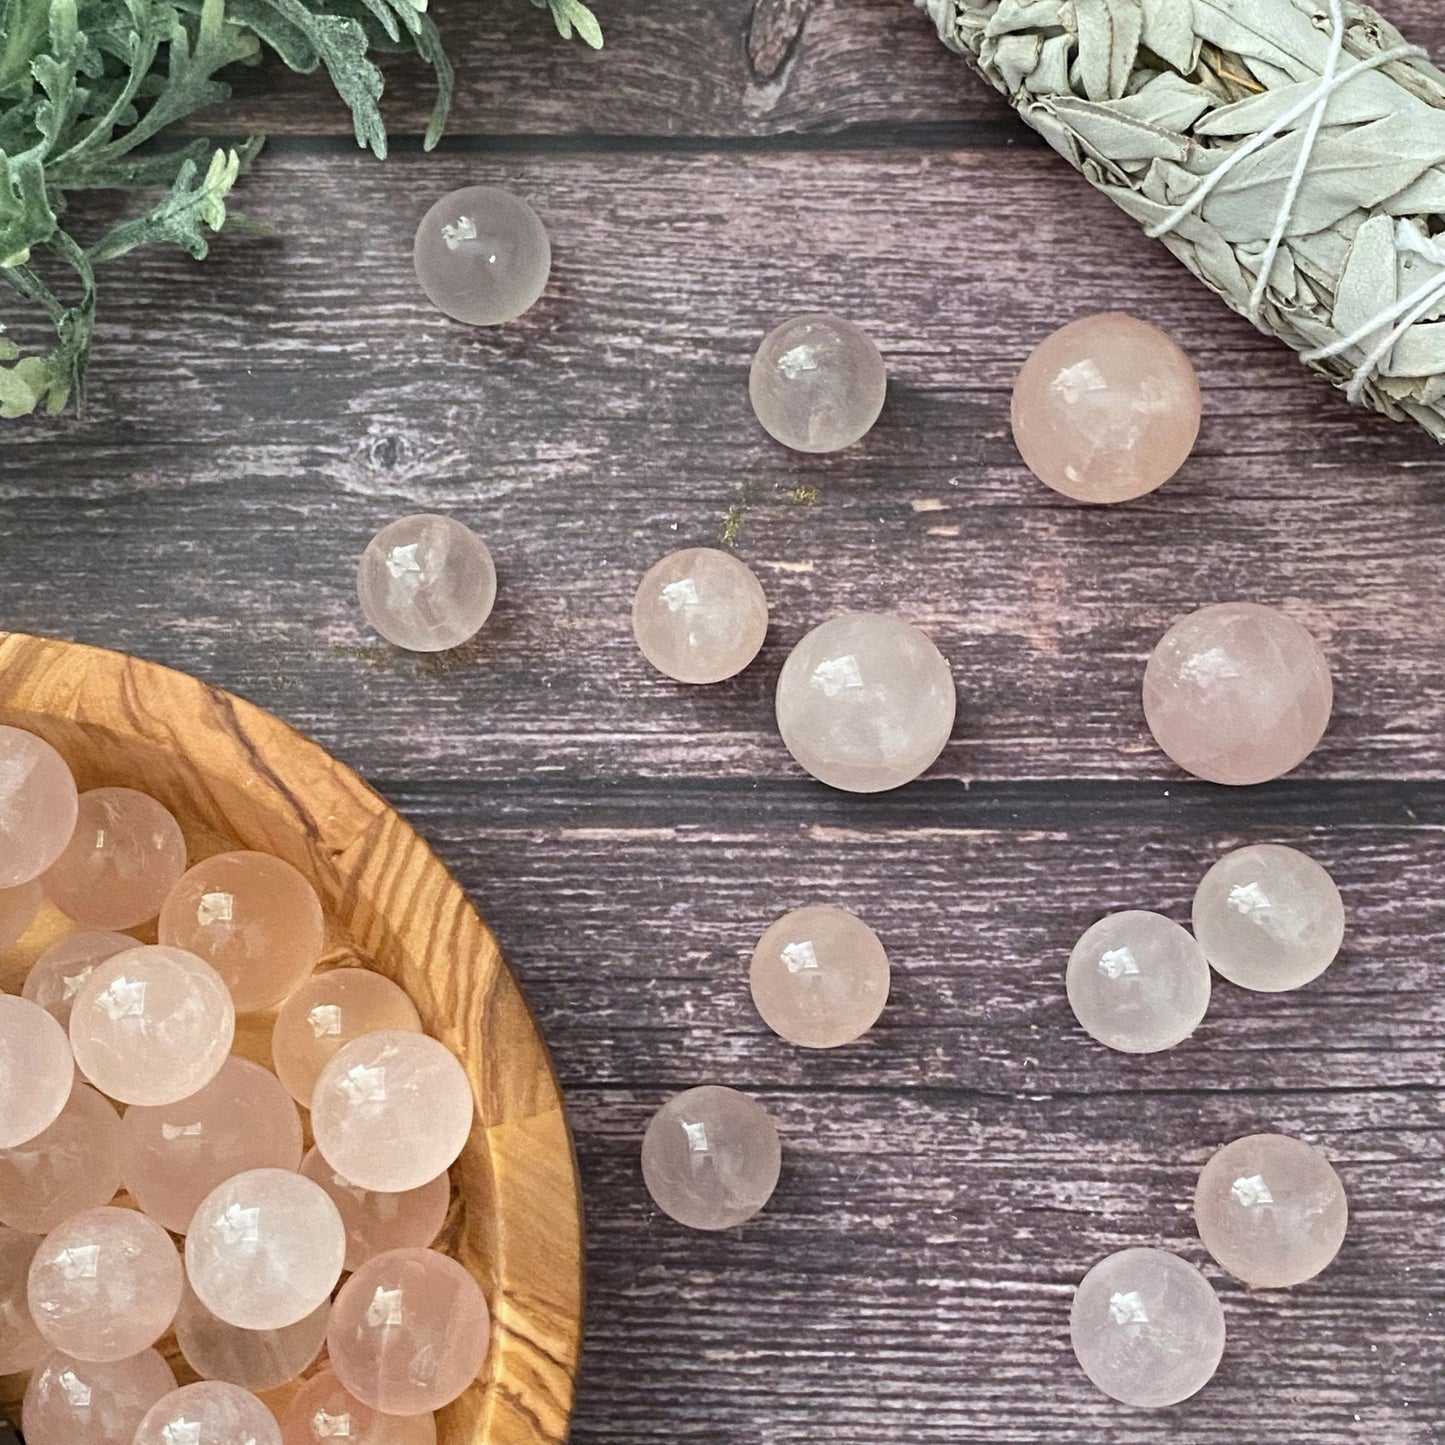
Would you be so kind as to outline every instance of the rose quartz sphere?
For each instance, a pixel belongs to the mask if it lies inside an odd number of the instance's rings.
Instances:
[[[388,1414],[411,1415],[439,1409],[458,1397],[474,1381],[485,1361],[490,1333],[490,1318],[486,1300],[474,1277],[449,1257],[427,1249],[400,1249],[375,1257],[351,1275],[334,1302],[327,1338],[331,1366],[344,1388],[365,1404]]]
[[[180,1300],[183,1276],[180,1258],[171,1239],[158,1224],[134,1210],[106,1206],[75,1215],[44,1238],[29,1268],[28,1299],[37,1327],[54,1348],[81,1359],[106,1362],[124,1359],[149,1347],[171,1326]]]
[[[328,1164],[317,1149],[311,1149],[301,1163],[301,1172],[322,1187],[338,1208],[346,1233],[345,1269],[352,1272],[377,1255],[403,1247],[427,1248],[436,1240],[446,1220],[451,1198],[450,1179],[445,1173],[415,1189],[393,1194],[367,1190],[348,1182]]]
[[[74,997],[98,964],[120,952],[135,948],[138,941],[124,933],[107,931],[86,931],[67,936],[41,953],[29,971],[22,989],[23,996],[45,1008],[64,1028],[68,1028]]]
[[[878,936],[860,918],[843,908],[813,905],[790,912],[768,927],[753,952],[750,971],[751,996],[764,1022],[780,1036],[805,1048],[832,1048],[855,1041],[873,1027],[887,1000],[890,981],[890,964]]]
[[[360,1036],[336,1054],[322,1071],[313,1094],[311,1122],[317,1148],[336,1172],[362,1188],[393,1193],[419,1188],[446,1171],[461,1153],[471,1129],[474,1103],[468,1078],[460,1063],[443,1045],[423,1034],[386,1030]]]
[[[1322,1153],[1300,1140],[1277,1134],[1256,1134],[1233,1141],[1214,1154],[1201,1171],[1194,1200],[1196,1224],[1205,1247],[1224,1269],[1254,1288],[1277,1288],[1296,1285],[1319,1274],[1336,1257],[1346,1234],[1348,1211],[1344,1188],[1335,1170]]]
[[[44,893],[38,881],[33,880],[12,888],[0,889],[0,951],[7,950],[21,939],[35,919],[44,900]]]
[[[363,1034],[383,1030],[421,1032],[421,1017],[403,989],[379,973],[363,968],[343,968],[318,974],[304,982],[279,1010],[272,1035],[272,1057],[278,1078],[296,1101],[309,1109],[316,1082],[326,1064],[341,1048]]]
[[[225,981],[239,1014],[272,1007],[288,996],[317,966],[324,942],[324,917],[315,889],[297,869],[280,859],[259,853],[242,851],[212,856],[186,872],[166,898],[159,922],[160,943],[190,951],[210,964]]]
[[[175,1376],[163,1357],[156,1350],[148,1349],[126,1359],[109,1362],[86,1362],[59,1352],[51,1352],[36,1369],[25,1392],[21,1417],[27,1445],[129,1445],[144,1415],[159,1399],[176,1388]]]
[[[52,746],[30,733],[8,726],[0,726],[0,888],[11,888],[36,879],[57,860],[72,836],[77,816],[77,789],[67,764]]]
[[[679,1094],[662,1106],[650,1121],[642,1142],[642,1172],[647,1189],[659,1209],[681,1224],[699,1230],[723,1230],[742,1224],[758,1213],[772,1196],[781,1171],[781,1147],[776,1127],[760,1103],[732,1088],[704,1085]]]
[[[1071,1311],[1070,1330],[1075,1355],[1088,1378],[1105,1394],[1128,1405],[1153,1409],[1173,1405],[1197,1393],[1215,1375],[1226,1343],[1223,1310],[1211,1285],[1197,1268],[1170,1252],[1152,1248],[1130,1248],[1106,1257],[1091,1269],[1077,1288]]]
[[[1332,683],[1326,656],[1309,631],[1278,609],[1251,603],[1227,603],[1202,608],[1177,621],[1159,642],[1147,664],[1143,689],[1144,712],[1155,741],[1180,768],[1216,784],[1244,785],[1268,781],[1292,770],[1312,752],[1327,728],[1332,708]]]
[[[515,320],[533,306],[545,288],[552,267],[549,237],[535,210],[519,196],[501,187],[478,185],[455,190],[434,203],[420,222],[414,241],[414,266],[420,286],[435,307],[451,318],[475,326],[496,326]]]
[[[1047,485],[1072,499],[1093,503],[1113,503],[1137,498],[1158,488],[1178,470],[1195,446],[1201,419],[1201,395],[1194,369],[1182,350],[1162,331],[1132,316],[1114,313],[1077,320],[1048,336],[1027,359],[1015,383],[1011,407],[1014,438],[1026,465]]]
[[[0,994],[0,1149],[10,1149],[34,1139],[57,1120],[70,1097],[74,1078],[74,1063],[63,1029],[49,1013],[28,999]]]
[[[348,1392],[331,1370],[320,1372],[301,1386],[282,1418],[283,1445],[437,1445],[435,1416],[431,1412],[408,1416],[385,1415],[369,1407]]]
[[[188,1097],[214,1078],[226,1060],[234,1034],[234,1006],[221,977],[201,959],[176,947],[140,946],[117,954],[97,966],[75,996],[68,1030],[75,1060],[85,1077],[105,1094],[128,1104],[163,1105]]]
[[[324,1343],[330,1309],[329,1298],[299,1322],[276,1330],[243,1329],[219,1319],[206,1308],[189,1287],[184,1292],[175,1323],[176,1341],[186,1361],[203,1379],[222,1380],[255,1391],[274,1389],[297,1378],[315,1361]]]
[[[36,1328],[28,1303],[28,1271],[42,1238],[0,1225],[0,1376],[31,1369],[48,1353],[50,1347]]]
[[[917,777],[933,763],[946,745],[954,722],[956,698],[950,666],[927,636],[895,615],[849,612],[820,625],[802,638],[785,662],[776,689],[776,715],[783,741],[794,758],[816,779],[844,791],[867,793],[899,787]]]
[[[252,1330],[278,1330],[299,1322],[325,1302],[342,1274],[345,1249],[344,1225],[334,1203],[318,1185],[294,1171],[266,1168],[239,1173],[211,1192],[198,1206],[186,1236],[185,1255],[188,1279],[200,1302],[223,1322]]]
[[[267,1407],[252,1393],[236,1385],[223,1382],[202,1381],[173,1391],[157,1402],[145,1415],[130,1445],[282,1445],[280,1427]]]
[[[237,1174],[263,1167],[296,1171],[303,1153],[303,1126],[295,1103],[272,1074],[253,1062],[233,1056],[225,1060],[215,1078],[185,1099],[159,1106],[130,1106],[123,1119],[124,1181],[138,1207],[170,1231],[184,1235],[201,1201],[214,1189]]]
[[[95,1090],[77,1080],[65,1108],[50,1127],[26,1143],[0,1153],[0,1223],[35,1234],[47,1233],[72,1215],[108,1204],[121,1186],[122,1124],[112,1105]]]
[[[760,583],[746,564],[732,554],[711,548],[691,548],[665,556],[645,574],[635,594],[632,613],[633,634],[643,655],[662,674],[680,682],[702,684],[718,682],[739,673],[754,660],[763,645],[768,625],[768,604]]]
[[[1345,918],[1341,895],[1329,873],[1318,862],[1292,847],[1265,844],[1232,850],[1212,866],[1198,887],[1193,904],[1193,930],[1211,965],[1224,977],[1243,988],[1275,993],[1300,987],[1322,974],[1337,955],[1344,936]]]
[[[834,452],[856,443],[871,429],[880,414],[886,395],[886,368],[876,345],[858,325],[829,313],[811,313],[784,322],[766,336],[752,361],[749,384],[751,402],[758,420],[773,438],[794,450],[811,453]]]

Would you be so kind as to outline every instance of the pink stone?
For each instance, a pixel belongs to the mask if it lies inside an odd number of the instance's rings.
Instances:
[[[307,980],[285,1002],[278,1013],[272,1036],[272,1056],[278,1078],[299,1104],[309,1109],[316,1082],[326,1064],[341,1048],[363,1034],[383,1030],[421,1032],[420,1016],[403,989],[380,974],[364,968],[342,968],[320,973]]]
[[[415,1189],[393,1194],[367,1190],[348,1182],[328,1164],[317,1149],[311,1149],[302,1161],[301,1172],[325,1190],[341,1215],[346,1234],[345,1270],[354,1271],[369,1259],[397,1248],[427,1248],[435,1242],[446,1220],[451,1198],[450,1178],[445,1173]]]
[[[0,1225],[0,1376],[31,1369],[49,1352],[49,1346],[36,1327],[28,1304],[28,1274],[31,1263],[42,1240],[40,1236],[25,1233]]]
[[[275,1330],[241,1329],[214,1316],[187,1286],[175,1322],[176,1341],[186,1361],[203,1379],[222,1380],[256,1392],[276,1388],[297,1378],[315,1361],[324,1343],[331,1302],[326,1299],[313,1312],[294,1324]]]
[[[1143,694],[1145,717],[1158,745],[1182,769],[1208,781],[1238,786],[1268,781],[1294,769],[1315,749],[1328,724],[1332,707],[1332,680],[1323,650],[1307,630],[1278,609],[1250,603],[1226,603],[1199,609],[1174,624],[1156,646],[1145,671]]]
[[[1026,464],[1047,485],[1072,499],[1093,503],[1113,503],[1140,497],[1158,488],[1176,472],[1192,451],[1200,427],[1201,397],[1194,369],[1182,350],[1162,331],[1132,316],[1112,312],[1075,321],[1048,336],[1026,360],[1013,390],[1012,423],[1015,441]]]
[[[885,402],[887,377],[885,365],[876,345],[858,325],[829,313],[813,313],[791,318],[766,335],[752,362],[749,381],[750,397],[758,421],[773,438],[792,449],[810,453],[835,452],[856,443],[873,427]]]
[[[311,1122],[318,1151],[339,1174],[362,1188],[391,1194],[418,1188],[445,1172],[461,1153],[472,1126],[473,1102],[470,1083],[460,1063],[442,1044],[422,1034],[385,1030],[358,1037],[329,1060],[313,1092]]]
[[[68,766],[53,747],[31,733],[8,726],[0,726],[0,888],[12,888],[38,878],[60,855],[74,831],[77,813],[77,790]]]
[[[112,1105],[95,1090],[77,1080],[65,1108],[50,1127],[30,1141],[0,1153],[0,1223],[35,1234],[47,1233],[72,1215],[110,1203],[121,1185],[122,1125]]]
[[[423,1249],[401,1249],[372,1258],[350,1277],[335,1299],[328,1331],[328,1348],[332,1368],[344,1388],[363,1403],[388,1414],[411,1415],[441,1408],[462,1394],[475,1379],[485,1362],[490,1334],[490,1319],[486,1300],[474,1277],[446,1255]]]
[[[83,1361],[59,1352],[51,1352],[35,1369],[25,1393],[21,1417],[27,1445],[129,1445],[139,1424],[152,1405],[176,1388],[175,1376],[163,1357],[151,1348],[128,1358],[110,1362]]]
[[[135,948],[138,941],[124,933],[105,931],[86,931],[67,936],[41,953],[32,966],[23,985],[22,994],[51,1013],[64,1029],[68,1028],[74,997],[98,964],[120,952]]]
[[[112,1098],[129,1104],[164,1105],[188,1097],[214,1078],[226,1060],[234,1034],[234,1007],[223,980],[204,961],[176,947],[141,946],[117,954],[97,966],[75,995],[69,1026],[70,1040],[77,1066],[91,1083]]]
[[[38,881],[33,880],[10,888],[0,889],[0,952],[9,949],[21,939],[34,921],[44,900],[44,893]]]
[[[478,326],[496,326],[515,320],[535,304],[545,288],[552,265],[549,237],[537,213],[525,200],[505,188],[481,185],[456,189],[433,204],[420,223],[414,241],[414,266],[420,286],[436,308],[455,320]]]
[[[69,1099],[74,1079],[74,1064],[63,1029],[48,1012],[28,999],[0,994],[0,1149],[13,1148],[37,1137],[57,1120]]]
[[[172,1241],[161,1227],[137,1211],[107,1206],[75,1215],[44,1238],[30,1266],[27,1298],[37,1326],[53,1348],[81,1359],[105,1362],[121,1360],[148,1348],[171,1326],[180,1300],[183,1276],[180,1258]]]
[[[229,1383],[204,1381],[179,1388],[161,1399],[146,1413],[130,1445],[283,1445],[279,1426],[268,1408],[251,1392]]]
[[[284,861],[261,853],[242,851],[216,855],[201,862],[184,874],[166,900],[159,919],[160,942],[193,953],[211,965],[228,986],[239,1014],[272,1007],[288,996],[316,968],[324,942],[324,917],[315,889],[299,871]]]
[[[688,684],[709,684],[734,676],[753,662],[764,642],[768,624],[768,604],[760,583],[745,563],[730,553],[710,548],[692,548],[666,555],[645,574],[634,596],[632,622],[635,639],[645,658],[663,675]]]
[[[303,1153],[303,1127],[296,1105],[272,1073],[250,1061],[234,1056],[225,1060],[215,1078],[187,1098],[161,1106],[130,1106],[123,1119],[124,1181],[138,1207],[173,1233],[185,1234],[203,1198],[234,1175],[262,1167],[296,1171]]]
[[[384,1415],[361,1402],[347,1390],[330,1370],[318,1374],[302,1385],[282,1418],[283,1445],[436,1445],[437,1433],[434,1415],[430,1412],[411,1416]]]

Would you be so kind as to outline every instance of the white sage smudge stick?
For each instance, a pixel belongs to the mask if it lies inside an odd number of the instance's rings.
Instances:
[[[1010,100],[1028,124],[1237,311],[1299,352],[1308,365],[1347,390],[1351,399],[1398,419],[1413,419],[1445,441],[1445,76],[1373,9],[1352,0],[915,0],[930,15],[941,37]]]

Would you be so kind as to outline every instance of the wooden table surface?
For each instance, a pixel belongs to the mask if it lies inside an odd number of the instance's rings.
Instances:
[[[563,45],[528,5],[456,0],[438,10],[462,79],[450,140],[428,157],[416,141],[430,98],[418,67],[392,67],[394,156],[382,166],[355,151],[335,98],[319,83],[266,75],[231,113],[275,136],[241,194],[276,239],[221,238],[203,268],[170,251],[145,252],[106,286],[86,416],[5,424],[0,447],[0,624],[139,652],[230,688],[292,721],[374,781],[431,839],[493,923],[542,1022],[570,1100],[588,1204],[589,1342],[575,1422],[576,1445],[960,1445],[964,1442],[1425,1445],[1445,1438],[1445,457],[1423,434],[1356,412],[1222,307],[1020,128],[900,0],[601,0],[606,51]],[[1179,918],[1209,861],[1244,839],[1303,843],[1335,871],[1350,909],[1345,953],[1311,988],[1272,998],[1221,986],[1203,1028],[1173,1053],[1134,1059],[1098,1049],[1073,1025],[1061,984],[1069,944],[1105,910],[1158,907]],[[1197,455],[1156,497],[1103,512],[1066,505],[1025,473],[1007,433],[1007,388],[1028,347],[1066,319],[1124,307],[1172,330],[1199,366],[1207,411]],[[1144,658],[1170,620],[1197,605],[1235,597],[1284,604],[1325,641],[1338,679],[1335,721],[1320,750],[1289,780],[1241,793],[1183,780],[1147,738],[1137,696]],[[894,608],[930,631],[955,668],[961,701],[955,739],[926,778],[893,795],[845,797],[804,779],[776,738],[769,695],[782,657],[803,631],[842,608]],[[1160,1415],[1129,1412],[1092,1391],[1072,1362],[1066,1331],[1071,1287],[1104,1252],[1159,1243],[1203,1264],[1223,1295],[1231,1343],[1219,1376],[1200,1397]],[[1352,1232],[1329,1272],[1292,1292],[1249,1294],[1205,1261],[1188,1209],[1197,1168],[1226,1139],[1263,1128],[1301,1134],[1334,1158],[1351,1195]],[[651,1208],[636,1163],[644,1123],[669,1092],[707,1080],[750,1089],[776,1114],[787,1152],[780,1191],[755,1224],[720,1237],[682,1231]],[[752,1013],[743,968],[756,935],[785,908],[825,899],[853,907],[878,928],[895,962],[894,1000],[866,1043],[826,1055],[787,1048]],[[474,646],[430,660],[380,646],[355,605],[353,560],[379,524],[418,508],[457,513],[489,537],[503,578],[495,620]],[[524,321],[493,333],[451,326],[427,306],[410,273],[410,234],[436,195],[476,180],[513,185],[537,203],[555,242],[553,285]],[[745,368],[770,323],[812,307],[841,310],[874,333],[892,370],[889,405],[864,445],[829,459],[773,446],[749,414]],[[650,673],[630,641],[628,603],[639,574],[666,550],[726,539],[756,568],[774,607],[762,658],[733,683],[687,691]],[[1445,54],[1438,0],[1387,0],[1392,19]]]

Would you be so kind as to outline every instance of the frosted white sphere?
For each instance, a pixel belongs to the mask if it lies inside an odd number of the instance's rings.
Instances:
[[[8,726],[0,726],[0,888],[12,888],[38,878],[62,854],[74,831],[78,810],[78,792],[71,772],[59,753],[42,739],[26,731]]]
[[[38,1234],[50,1231],[78,1212],[108,1204],[120,1187],[123,1145],[120,1119],[111,1103],[89,1086],[76,1081],[66,1106],[52,1125],[27,1143],[0,1152],[0,1223]]]
[[[253,1393],[229,1383],[204,1381],[180,1388],[163,1397],[145,1415],[130,1445],[283,1445],[279,1424],[265,1405]]]
[[[331,1306],[328,1299],[298,1323],[276,1330],[250,1330],[231,1325],[209,1312],[191,1289],[185,1290],[175,1323],[176,1341],[186,1361],[203,1379],[222,1380],[255,1391],[274,1389],[297,1378],[315,1361],[323,1345]]]
[[[57,1121],[70,1096],[74,1079],[74,1062],[62,1028],[48,1012],[28,999],[0,994],[0,1149],[10,1149],[35,1138]]]
[[[74,997],[98,964],[119,953],[135,948],[138,942],[124,933],[107,931],[84,931],[66,936],[40,954],[26,976],[21,995],[46,1009],[64,1029],[68,1028]]]
[[[85,1362],[59,1352],[51,1352],[34,1371],[25,1393],[21,1417],[27,1445],[129,1445],[148,1408],[176,1387],[175,1376],[163,1357],[152,1348],[115,1362]]]
[[[755,355],[749,377],[750,398],[757,418],[772,437],[790,448],[807,453],[835,452],[854,444],[873,427],[885,402],[887,379],[885,363],[874,341],[857,324],[829,313],[809,313],[786,321],[767,334]]]

